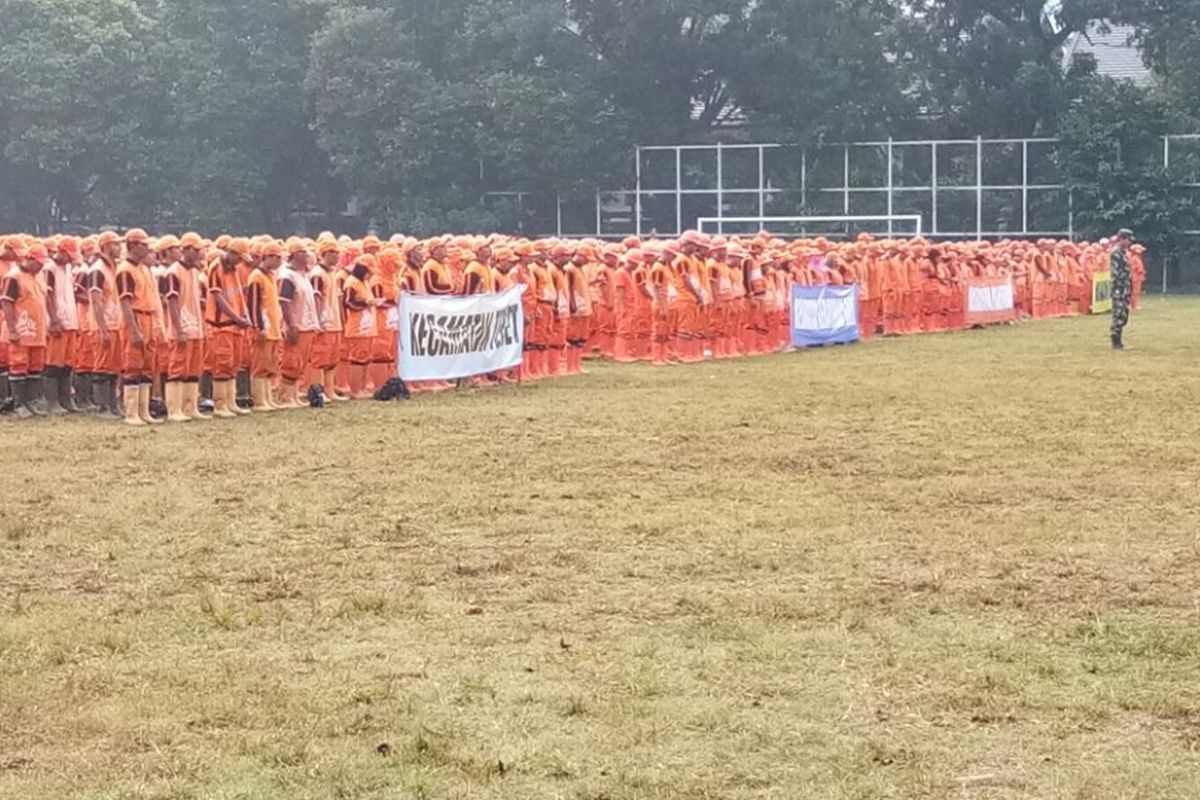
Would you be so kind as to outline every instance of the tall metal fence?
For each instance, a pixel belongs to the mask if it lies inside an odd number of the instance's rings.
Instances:
[[[674,235],[695,226],[698,218],[784,217],[801,215],[882,216],[921,214],[928,236],[942,238],[1075,237],[1076,199],[1063,183],[1056,139],[979,139],[951,140],[882,140],[808,148],[777,143],[649,146],[637,147],[632,188],[560,195],[531,192],[498,192],[487,195],[489,202],[516,205],[525,234],[613,238],[634,234]],[[1163,160],[1180,190],[1200,195],[1200,135],[1166,136],[1161,142]],[[1191,232],[1200,234],[1199,218]]]

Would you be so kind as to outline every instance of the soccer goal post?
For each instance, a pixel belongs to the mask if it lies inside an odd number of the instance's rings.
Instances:
[[[899,236],[910,237],[921,236],[924,231],[922,214],[912,215],[788,216],[766,217],[701,217],[697,219],[697,230],[702,233],[726,235],[754,235],[764,230],[775,236],[786,238],[823,237],[834,239],[852,239],[864,232],[879,237],[890,237]]]

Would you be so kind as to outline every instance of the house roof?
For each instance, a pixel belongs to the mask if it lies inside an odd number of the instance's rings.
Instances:
[[[1070,67],[1078,55],[1090,55],[1094,58],[1099,75],[1132,82],[1144,86],[1154,82],[1153,73],[1144,63],[1140,49],[1134,40],[1135,28],[1131,26],[1124,26],[1098,22],[1092,24],[1087,31],[1073,34],[1065,43],[1063,65],[1065,69]]]

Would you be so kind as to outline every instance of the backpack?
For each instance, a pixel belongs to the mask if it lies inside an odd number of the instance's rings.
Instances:
[[[378,401],[383,401],[406,400],[410,398],[410,393],[405,383],[400,378],[394,378],[387,381],[384,386],[380,388],[375,392],[374,399]]]
[[[313,384],[309,386],[307,394],[307,400],[311,408],[324,408],[326,405],[326,396],[323,387],[319,384]]]

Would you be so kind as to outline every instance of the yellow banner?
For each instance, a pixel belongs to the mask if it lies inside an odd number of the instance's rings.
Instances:
[[[1093,291],[1091,309],[1092,314],[1110,313],[1112,309],[1112,303],[1111,290],[1112,284],[1110,271],[1093,273]]]

